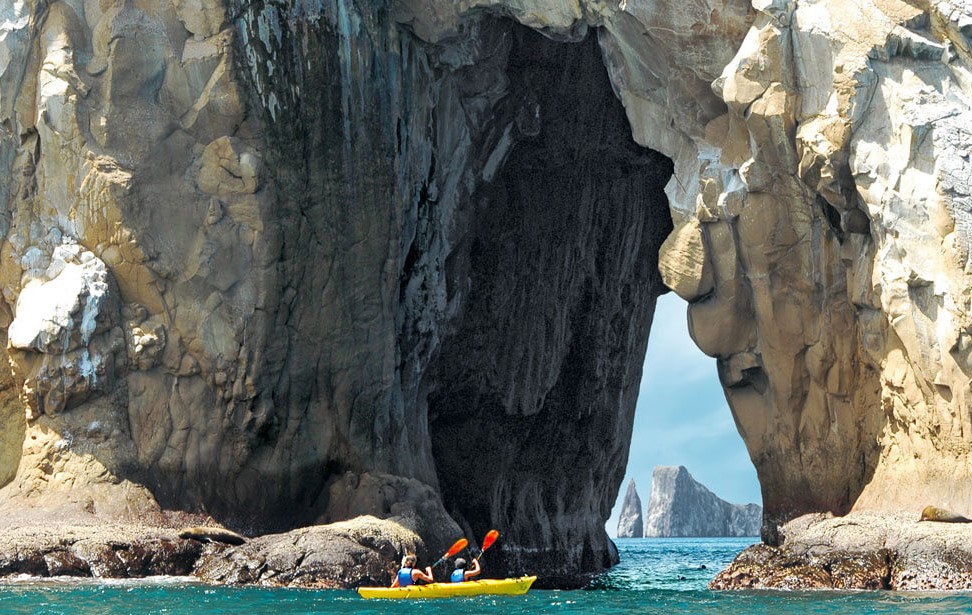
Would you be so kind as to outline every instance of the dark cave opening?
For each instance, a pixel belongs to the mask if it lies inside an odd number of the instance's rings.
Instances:
[[[598,571],[615,563],[617,556],[603,529],[624,474],[641,371],[656,297],[666,291],[657,269],[658,249],[673,228],[664,189],[673,172],[671,160],[634,142],[622,103],[614,95],[594,31],[579,43],[558,43],[528,28],[504,21],[501,25],[510,40],[506,68],[509,85],[497,116],[510,118],[514,144],[494,175],[475,191],[467,239],[469,269],[450,271],[449,286],[467,288],[461,311],[446,332],[429,371],[428,404],[431,439],[443,500],[449,513],[475,537],[500,526],[510,542],[521,547],[490,555],[493,573],[516,574],[543,567],[548,585],[577,585],[576,571]]]

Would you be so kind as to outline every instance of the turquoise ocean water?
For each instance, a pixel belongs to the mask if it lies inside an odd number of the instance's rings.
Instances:
[[[741,614],[748,613],[780,615],[815,614],[881,614],[888,613],[933,614],[972,613],[972,594],[922,594],[879,592],[713,592],[705,589],[707,582],[753,539],[629,539],[617,541],[623,562],[584,591],[532,591],[523,597],[482,597],[407,602],[362,600],[355,592],[213,587],[189,583],[182,579],[111,583],[19,581],[0,585],[0,614],[192,614],[196,615],[260,613],[275,615],[313,613],[344,615],[402,613],[423,615],[470,614],[511,615],[525,613],[604,615],[621,614]]]

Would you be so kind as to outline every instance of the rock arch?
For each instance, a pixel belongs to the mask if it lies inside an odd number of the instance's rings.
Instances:
[[[105,308],[89,315],[90,295],[79,289],[62,325],[70,349],[12,348],[10,378],[2,378],[4,431],[24,446],[0,453],[0,509],[25,511],[44,503],[80,514],[127,515],[174,508],[207,512],[238,527],[265,530],[371,514],[412,521],[433,547],[454,533],[506,522],[513,537],[504,553],[510,571],[558,554],[552,578],[598,570],[614,557],[600,526],[621,480],[638,370],[657,284],[652,249],[675,223],[659,257],[663,282],[689,301],[690,328],[698,345],[715,358],[736,420],[759,473],[771,541],[775,522],[804,511],[898,510],[915,503],[915,493],[958,511],[972,508],[967,467],[972,425],[969,410],[969,176],[969,13],[942,3],[759,2],[415,2],[57,1],[0,7],[0,197],[4,332],[16,321],[24,287],[56,280],[58,247],[70,244],[105,273]],[[574,67],[585,79],[567,86],[604,106],[599,117],[535,86],[556,73],[556,61]],[[504,462],[457,482],[468,454],[490,454],[501,443]],[[586,175],[563,173],[563,154],[611,163]],[[668,213],[658,207],[666,161],[647,147],[672,160]],[[525,432],[502,425],[512,417],[543,436],[517,445]],[[611,136],[613,148],[591,151],[584,135]],[[528,208],[541,185],[556,209]],[[82,355],[103,366],[94,387]],[[604,418],[605,434],[584,421],[584,412]],[[559,182],[582,193],[574,210]],[[563,149],[544,147],[548,133],[560,133]],[[523,303],[503,303],[510,283]],[[73,326],[92,332],[74,346]],[[557,123],[572,117],[587,133]],[[479,410],[460,422],[469,399]]]

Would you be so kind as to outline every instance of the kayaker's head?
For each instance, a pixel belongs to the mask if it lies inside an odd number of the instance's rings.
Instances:
[[[465,559],[461,558],[457,558],[455,561],[455,567],[458,569],[465,569],[467,565],[467,563]]]
[[[402,561],[402,568],[414,568],[417,563],[417,559],[416,555],[412,554],[407,554]]]

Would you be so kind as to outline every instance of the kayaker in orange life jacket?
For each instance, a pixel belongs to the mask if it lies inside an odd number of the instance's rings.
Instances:
[[[466,559],[458,558],[455,561],[455,569],[452,573],[450,579],[451,582],[456,583],[466,581],[481,573],[481,568],[478,559],[474,559],[472,568],[466,571],[467,565]]]
[[[415,584],[417,581],[421,580],[430,583],[434,582],[431,567],[426,567],[424,571],[420,569],[416,568],[417,558],[415,554],[407,554],[402,561],[402,566],[396,575],[391,587],[403,587]]]

